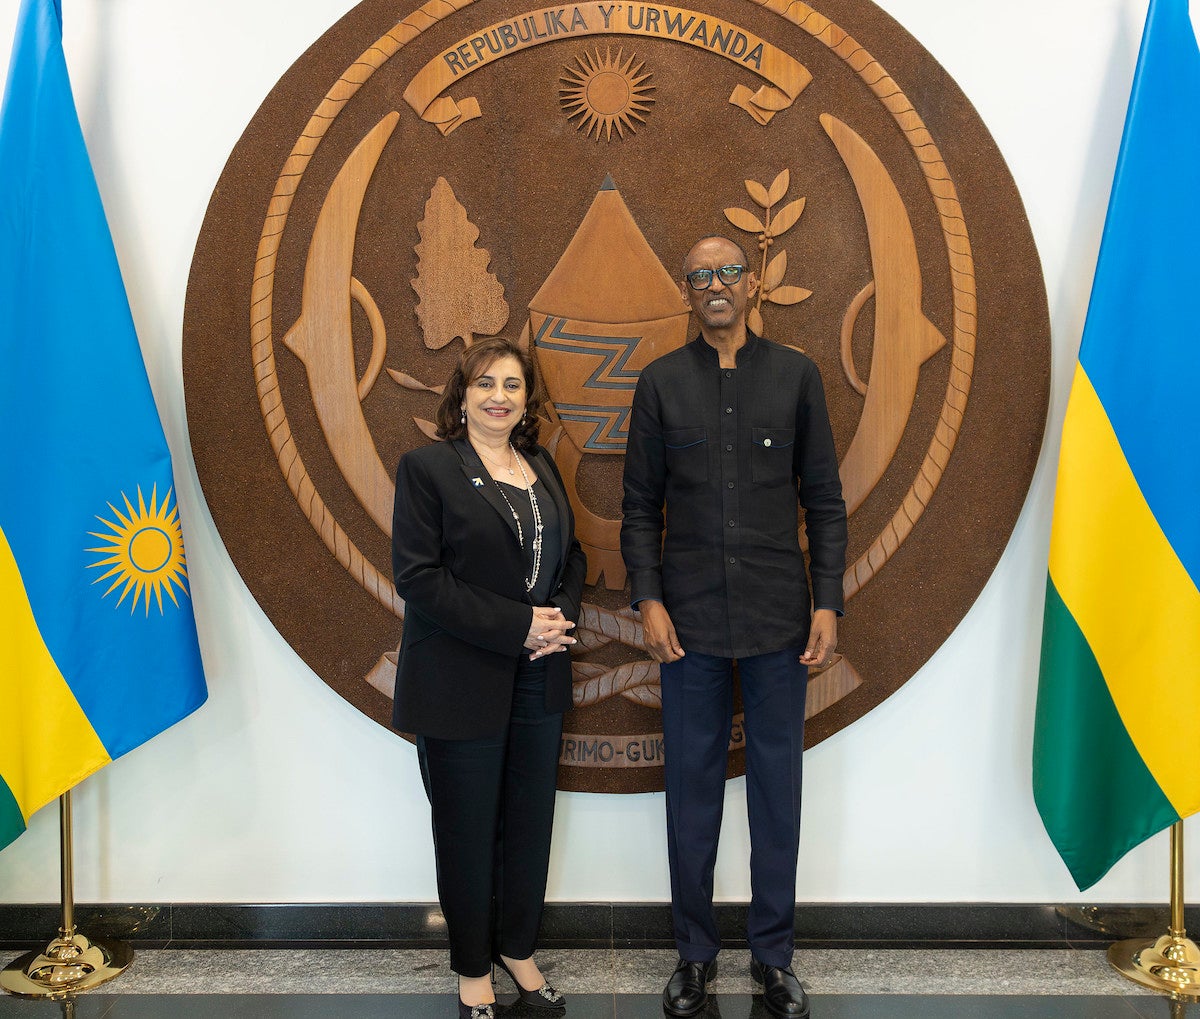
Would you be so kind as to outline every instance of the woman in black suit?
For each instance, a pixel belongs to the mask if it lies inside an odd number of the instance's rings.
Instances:
[[[553,458],[536,442],[541,401],[530,355],[507,339],[482,340],[465,349],[436,412],[440,442],[405,453],[398,467],[393,528],[393,580],[406,605],[394,703],[393,726],[415,734],[422,777],[431,803],[439,895],[451,946],[451,967],[459,976],[459,1015],[465,1019],[491,1019],[494,1013],[493,962],[507,971],[527,1005],[561,1011],[565,998],[546,983],[533,958],[546,887],[562,715],[572,702],[570,634],[578,617],[586,562],[574,533],[571,507]]]

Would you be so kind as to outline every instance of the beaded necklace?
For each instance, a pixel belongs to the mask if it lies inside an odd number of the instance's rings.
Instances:
[[[520,470],[528,495],[536,531],[533,541],[533,563],[531,577],[524,579],[527,592],[532,591],[537,582],[540,572],[542,552],[542,538],[543,526],[538,501],[523,462],[510,442],[509,449]],[[523,529],[520,518],[500,483],[493,478],[495,484],[516,523],[519,543],[525,549]]]

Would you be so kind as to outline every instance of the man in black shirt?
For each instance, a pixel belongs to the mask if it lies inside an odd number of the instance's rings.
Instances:
[[[632,587],[631,603],[641,611],[646,647],[661,665],[668,841],[675,936],[681,959],[664,992],[664,1010],[672,1016],[693,1016],[704,1008],[721,943],[712,912],[713,876],[723,804],[727,749],[731,733],[733,661],[738,663],[744,712],[752,893],[747,930],[754,978],[764,984],[764,1005],[778,1017],[807,1017],[808,999],[791,969],[807,668],[826,664],[836,648],[848,532],[837,459],[820,376],[813,362],[798,351],[755,336],[746,327],[746,306],[759,284],[741,247],[725,237],[705,237],[687,254],[681,291],[701,325],[698,338],[653,362],[642,372],[634,396],[626,454],[621,544]],[[798,535],[798,506],[803,508],[810,557],[811,597]]]

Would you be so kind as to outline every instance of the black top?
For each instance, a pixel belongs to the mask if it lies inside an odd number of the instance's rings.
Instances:
[[[630,578],[634,605],[647,597],[664,601],[684,650],[726,657],[741,657],[803,646],[809,634],[811,602],[798,535],[798,505],[804,509],[815,606],[842,612],[847,527],[836,454],[819,371],[801,352],[749,334],[733,369],[720,368],[718,352],[700,337],[655,361],[642,371],[634,396],[625,463],[621,547]]]
[[[551,586],[558,571],[561,539],[559,517],[553,498],[539,477],[534,483],[533,488],[543,526],[542,553],[538,578],[530,593],[530,599],[534,605],[545,605],[552,590]],[[504,489],[504,494],[519,518],[527,569],[526,578],[532,575],[534,560],[533,544],[535,532],[535,522],[528,492],[516,486],[502,482],[497,482]]]

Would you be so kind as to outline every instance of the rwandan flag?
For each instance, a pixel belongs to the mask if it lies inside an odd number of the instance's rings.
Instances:
[[[1081,891],[1098,881],[1129,849],[1200,808],[1200,414],[1200,317],[1197,313],[1197,251],[1200,244],[1200,56],[1186,0],[1152,0],[1145,28],[1079,358],[1065,420],[1053,523],[1034,745],[1034,796],[1045,826]]]
[[[0,120],[0,629],[0,848],[21,834],[30,815],[92,773],[193,711],[206,699],[168,449],[152,397],[113,247],[74,106],[62,46],[61,8],[56,0],[23,0]]]

